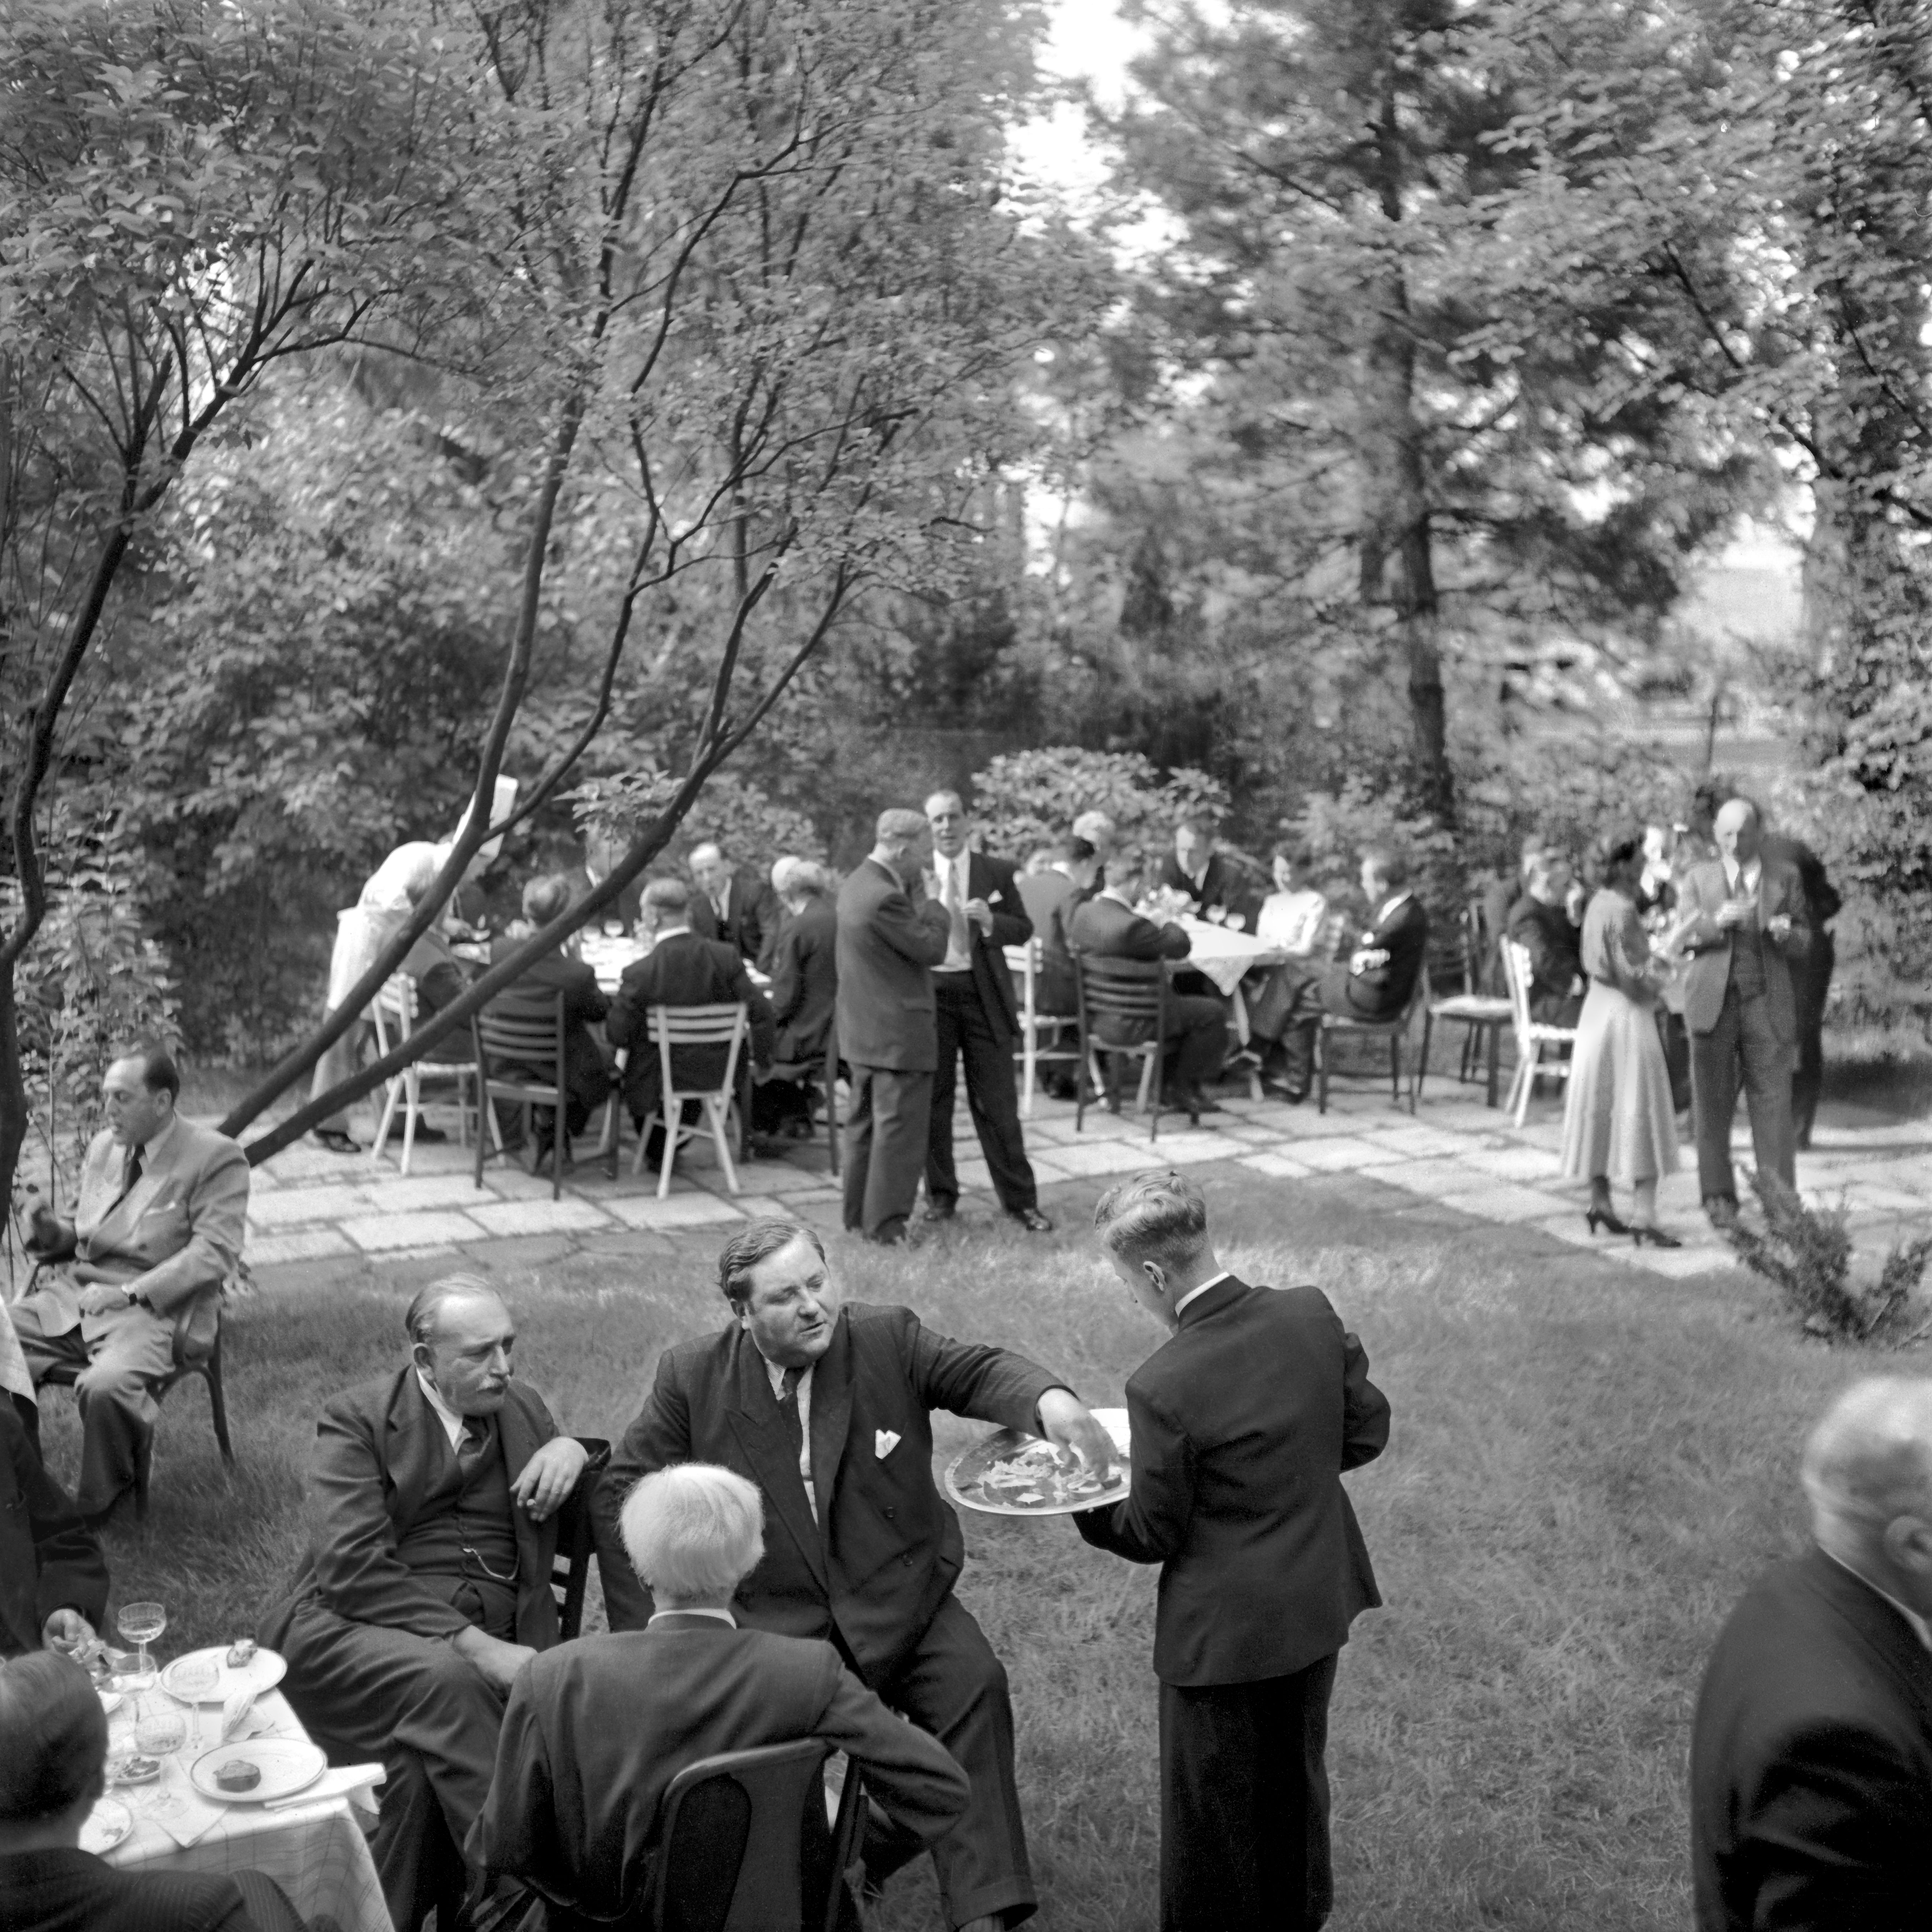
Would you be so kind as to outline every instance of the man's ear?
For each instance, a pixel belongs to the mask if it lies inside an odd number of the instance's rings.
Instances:
[[[1151,1284],[1156,1293],[1165,1300],[1168,1292],[1164,1270],[1158,1262],[1146,1259],[1141,1264],[1142,1270]]]
[[[1887,1556],[1897,1568],[1923,1580],[1932,1580],[1932,1520],[1915,1515],[1901,1515],[1893,1519],[1885,1528],[1882,1538]]]

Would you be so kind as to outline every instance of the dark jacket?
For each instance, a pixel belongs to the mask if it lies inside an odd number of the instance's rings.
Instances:
[[[569,1091],[587,1109],[593,1109],[608,1098],[611,1065],[604,1050],[589,1030],[591,1024],[604,1019],[610,1002],[597,984],[593,969],[582,961],[570,958],[560,948],[539,958],[491,1003],[493,1010],[548,1014],[559,992],[563,994],[566,1078]],[[524,941],[500,938],[492,947],[492,962],[501,961]],[[554,1070],[546,1066],[530,1070],[547,1079]]]
[[[1191,950],[1191,938],[1184,928],[1172,922],[1159,925],[1102,894],[1082,902],[1072,911],[1067,932],[1073,951],[1098,956],[1147,961],[1184,958]]]
[[[814,1522],[762,1355],[738,1324],[664,1352],[651,1393],[615,1451],[596,1502],[599,1568],[612,1628],[640,1628],[652,1605],[622,1552],[615,1522],[624,1495],[644,1474],[691,1460],[725,1465],[758,1484],[766,1501],[766,1555],[740,1586],[735,1607],[742,1622],[790,1636],[830,1638],[835,1629],[867,1682],[877,1684],[930,1623],[962,1568],[964,1550],[958,1522],[933,1481],[931,1412],[937,1408],[980,1420],[1032,1431],[1039,1398],[1059,1381],[1024,1358],[994,1347],[958,1342],[927,1330],[909,1309],[847,1304],[812,1376],[808,1420],[818,1520]]]
[[[1408,893],[1371,928],[1362,933],[1346,959],[1346,995],[1350,1011],[1366,1018],[1388,1018],[1400,1013],[1407,1006],[1424,964],[1429,928],[1427,914],[1418,898]]]
[[[1154,1666],[1162,1682],[1187,1687],[1250,1682],[1294,1674],[1340,1648],[1354,1616],[1381,1603],[1367,1552],[1340,1475],[1378,1456],[1389,1437],[1390,1405],[1369,1378],[1366,1355],[1318,1288],[1251,1287],[1230,1276],[1209,1288],[1181,1312],[1178,1331],[1137,1370],[1126,1388],[1132,1435],[1132,1491],[1124,1503],[1076,1516],[1082,1538],[1134,1562],[1161,1563]]]
[[[650,953],[626,968],[607,1016],[606,1033],[612,1045],[629,1050],[622,1082],[626,1102],[634,1117],[654,1112],[662,1088],[661,1051],[646,1034],[646,1009],[653,1005],[688,1006],[742,1002],[748,1008],[750,1060],[758,1066],[770,1064],[774,1031],[770,1004],[749,979],[743,958],[734,946],[685,931],[661,938]],[[679,1086],[715,1087],[723,1079],[728,1048],[700,1046],[673,1049],[673,1074]],[[740,1068],[746,1066],[746,1050],[740,1048]]]
[[[1760,934],[1766,1010],[1776,1038],[1788,1044],[1796,1038],[1796,1005],[1790,970],[1809,958],[1811,936],[1804,895],[1796,866],[1762,854],[1756,915]],[[1730,975],[1734,930],[1719,926],[1716,915],[1729,896],[1729,877],[1722,860],[1713,860],[1694,868],[1680,887],[1678,916],[1697,916],[1685,930],[1684,947],[1692,956],[1684,988],[1684,1012],[1687,1026],[1693,1034],[1708,1034],[1721,1015]],[[1790,929],[1783,941],[1773,941],[1766,929],[1771,920],[1781,914],[1791,920]]]
[[[447,1440],[421,1388],[413,1365],[356,1386],[328,1402],[319,1421],[310,1486],[312,1539],[284,1603],[272,1613],[261,1634],[270,1647],[282,1648],[296,1606],[310,1598],[341,1618],[433,1638],[448,1638],[469,1626],[469,1619],[424,1583],[394,1555],[399,1537],[412,1527],[442,1462]],[[538,1525],[519,1509],[512,1512],[520,1562],[515,1636],[520,1642],[542,1649],[557,1641],[558,1619],[550,1580],[559,1530],[556,1512]],[[512,1483],[534,1451],[559,1432],[542,1396],[526,1383],[513,1380],[498,1417],[506,1472]]]
[[[736,948],[746,963],[768,971],[782,918],[782,907],[768,880],[752,868],[734,872],[727,898],[727,917],[721,928],[712,902],[694,880],[691,887],[690,921],[692,931],[702,938],[722,941]]]
[[[1694,1720],[1690,1769],[1691,1846],[1696,1924],[1703,1932],[1918,1932],[1932,1914],[1932,1656],[1899,1612],[1863,1582],[1818,1550],[1766,1572],[1737,1606],[1720,1636],[1706,1670]]]
[[[869,856],[854,869],[842,884],[837,904],[837,1027],[840,1053],[848,1063],[902,1072],[931,1072],[938,1066],[934,996],[929,969],[946,957],[948,926],[946,912],[937,902],[922,898],[916,904],[894,874]]]
[[[817,1737],[849,1754],[865,1775],[866,1792],[900,1826],[922,1843],[940,1837],[967,1805],[968,1778],[934,1738],[891,1712],[844,1668],[831,1645],[730,1627],[715,1618],[686,1614],[668,1617],[643,1631],[590,1636],[542,1655],[518,1676],[507,1701],[489,1798],[468,1838],[468,1856],[479,1868],[535,1881],[546,1897],[572,1912],[613,1919],[646,1896],[661,1838],[662,1795],[679,1771],[706,1756]]]
[[[1233,866],[1218,851],[1211,854],[1199,886],[1182,872],[1177,856],[1171,850],[1164,857],[1158,875],[1161,887],[1184,894],[1194,902],[1196,911],[1204,916],[1210,910],[1232,908],[1243,890]]]
[[[1034,926],[1018,889],[1015,868],[1008,861],[973,850],[968,854],[968,896],[986,901],[992,919],[990,934],[968,920],[972,978],[995,1037],[1010,1043],[1019,1031],[1018,1005],[1004,948],[1024,944],[1033,938]]]
[[[830,900],[814,897],[797,914],[788,916],[781,925],[772,956],[770,1002],[776,1030],[772,1058],[782,1064],[815,1061],[821,1056],[833,1022],[837,993],[836,910]]]
[[[8,1932],[256,1932],[257,1924],[232,1879],[213,1874],[118,1870],[91,1853],[76,1850],[51,1849],[0,1855],[0,1925]]]
[[[1580,929],[1563,904],[1546,904],[1526,892],[1516,900],[1508,913],[1507,938],[1528,950],[1531,964],[1530,1003],[1533,1016],[1539,1018],[1552,1018],[1558,1007],[1576,996],[1572,988],[1582,973]]]
[[[109,1571],[98,1540],[84,1524],[74,1503],[46,1471],[38,1449],[4,1390],[0,1392],[0,1658],[39,1649],[46,1618],[58,1609],[74,1609],[99,1630],[104,1623],[109,1588]]]

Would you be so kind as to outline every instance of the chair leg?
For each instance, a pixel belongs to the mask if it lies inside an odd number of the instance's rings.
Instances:
[[[1144,1058],[1142,1073],[1137,1088],[1136,1107],[1142,1112],[1146,1112],[1154,1084],[1156,1064],[1158,1054],[1148,1054]]]
[[[370,1151],[371,1165],[379,1165],[386,1148],[400,1091],[400,1077],[388,1083],[386,1100]]]
[[[1527,1048],[1518,1070],[1518,1082],[1514,1124],[1520,1130],[1526,1123],[1528,1108],[1532,1094],[1540,1054],[1540,1046],[1533,1041]]]
[[[1164,1064],[1164,1042],[1157,1034],[1148,1060],[1148,1071],[1153,1076],[1153,1090],[1150,1139],[1150,1144],[1157,1141],[1160,1115],[1163,1099]]]
[[[734,1196],[741,1191],[730,1148],[728,1127],[729,1101],[716,1096],[706,1096],[704,1101],[715,1147],[729,1192]]]
[[[1432,1014],[1425,1008],[1423,1036],[1420,1058],[1417,1066],[1412,1088],[1412,1113],[1414,1112],[1427,1070],[1432,1036]]]
[[[212,1423],[220,1453],[225,1464],[232,1468],[235,1460],[230,1435],[221,1372],[219,1340],[203,1373],[209,1394]]]
[[[1313,1050],[1316,1064],[1318,1114],[1326,1115],[1329,1089],[1329,1071],[1326,1047],[1327,1033],[1317,1021],[1314,1030]]]
[[[134,1478],[134,1510],[137,1523],[145,1525],[148,1518],[154,1435],[152,1428],[136,1453]]]
[[[666,1198],[670,1192],[673,1165],[675,1159],[678,1137],[678,1123],[682,1123],[682,1103],[665,1096],[660,1100],[659,1117],[663,1124],[664,1144],[657,1198]]]
[[[1038,1048],[1036,1036],[1031,1022],[1022,1021],[1027,1029],[1022,1058],[1022,1086],[1018,1111],[1021,1118],[1029,1119],[1033,1117]]]
[[[1492,1020],[1486,1028],[1487,1036],[1486,1058],[1486,1105],[1492,1108],[1497,1106],[1499,1064],[1500,1028]]]
[[[419,1078],[413,1066],[405,1070],[403,1078],[405,1103],[403,1149],[399,1171],[400,1176],[408,1176],[414,1138],[420,1113]]]

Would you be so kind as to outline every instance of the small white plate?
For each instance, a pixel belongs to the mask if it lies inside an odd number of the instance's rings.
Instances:
[[[79,1847],[82,1851],[100,1856],[117,1846],[128,1837],[133,1828],[133,1817],[127,1806],[116,1800],[104,1797],[97,1801],[81,1828]]]
[[[195,1790],[206,1797],[224,1803],[260,1803],[295,1795],[317,1780],[328,1766],[322,1750],[306,1739],[269,1738],[222,1744],[198,1757],[189,1768],[189,1778]],[[224,1790],[216,1781],[215,1773],[220,1767],[238,1759],[255,1766],[262,1773],[259,1783],[244,1792]]]
[[[179,1701],[220,1705],[243,1689],[257,1696],[281,1682],[288,1666],[280,1653],[259,1648],[247,1665],[236,1667],[226,1663],[226,1646],[222,1646],[189,1653],[172,1661],[160,1674],[160,1687]],[[178,1671],[189,1661],[212,1660],[218,1671],[214,1687],[192,1699],[176,1688]]]

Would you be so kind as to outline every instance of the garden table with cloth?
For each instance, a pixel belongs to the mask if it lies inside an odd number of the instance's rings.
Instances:
[[[1250,1037],[1248,1018],[1240,982],[1249,972],[1286,964],[1296,957],[1282,948],[1210,921],[1184,916],[1176,921],[1190,934],[1191,950],[1186,958],[1169,962],[1172,970],[1198,971],[1230,1001],[1232,1020],[1238,1040],[1245,1047]]]
[[[351,1793],[341,1789],[346,1774],[325,1772],[314,1799],[272,1809],[254,1804],[224,1804],[201,1797],[189,1781],[186,1766],[195,1754],[191,1745],[165,1759],[160,1780],[148,1786],[110,1786],[106,1796],[126,1806],[134,1821],[131,1833],[104,1856],[118,1870],[227,1874],[248,1868],[259,1870],[278,1883],[304,1920],[327,1913],[344,1932],[394,1932],[379,1880],[355,1805],[374,1802],[366,1782]],[[308,1733],[278,1690],[270,1690],[254,1700],[255,1736],[305,1739]],[[110,1754],[129,1748],[136,1700],[130,1695],[110,1718]],[[213,1749],[214,1706],[203,1706],[200,1713],[203,1749]],[[166,1803],[169,1825],[194,1842],[184,1846],[150,1813],[158,1798]],[[172,1702],[158,1689],[139,1694],[143,1698]],[[380,1766],[360,1768],[380,1778]]]

